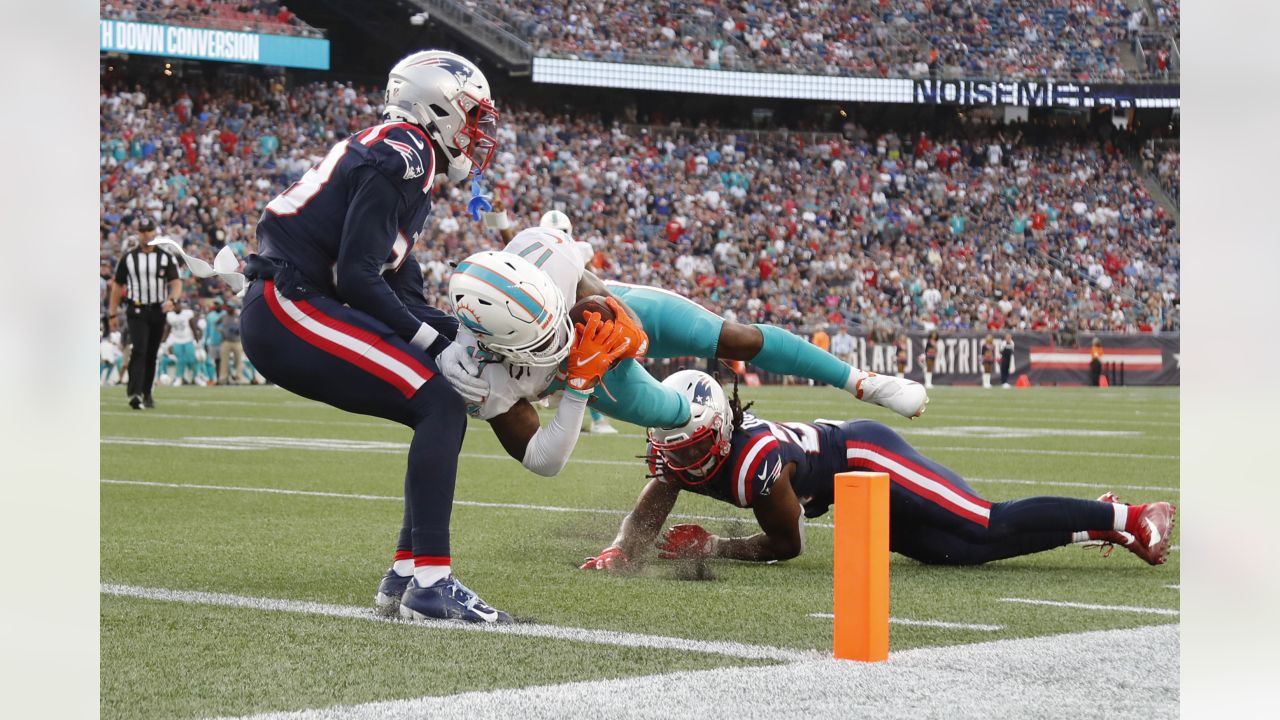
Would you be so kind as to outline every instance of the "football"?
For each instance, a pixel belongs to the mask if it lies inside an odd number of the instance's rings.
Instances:
[[[586,321],[584,315],[585,311],[596,312],[600,314],[602,322],[613,319],[615,315],[606,303],[606,298],[599,295],[591,295],[577,302],[568,312],[572,323],[585,325]]]

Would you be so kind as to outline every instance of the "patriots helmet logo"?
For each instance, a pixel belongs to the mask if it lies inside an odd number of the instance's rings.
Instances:
[[[704,405],[710,405],[713,399],[711,383],[706,380],[700,378],[694,386],[692,390],[692,396],[691,401]]]
[[[421,157],[413,147],[405,143],[387,138],[382,141],[397,151],[405,161],[406,167],[405,173],[403,177],[404,180],[409,180],[423,176],[426,172],[425,165]]]
[[[437,66],[453,74],[461,86],[473,77],[473,70],[465,64],[460,62],[454,58],[437,56],[425,59],[413,64],[418,65]]]

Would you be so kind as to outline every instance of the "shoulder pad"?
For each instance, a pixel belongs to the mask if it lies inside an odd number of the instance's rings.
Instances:
[[[422,130],[408,123],[396,122],[382,124],[356,134],[351,142],[367,147],[370,161],[388,178],[398,182],[416,181],[430,183],[434,175],[434,154],[431,141]]]
[[[729,495],[736,504],[742,507],[750,507],[756,497],[769,494],[773,483],[780,475],[785,462],[782,456],[778,439],[767,431],[749,436],[741,445],[737,445],[727,478]]]

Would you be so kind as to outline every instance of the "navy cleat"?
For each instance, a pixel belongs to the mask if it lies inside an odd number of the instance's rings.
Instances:
[[[490,607],[472,591],[463,585],[454,576],[450,575],[429,587],[422,587],[415,581],[409,584],[401,597],[399,614],[402,618],[413,620],[437,619],[458,620],[481,623],[512,623],[509,613]]]
[[[409,583],[413,578],[412,574],[407,576],[399,576],[393,569],[389,569],[380,582],[374,601],[375,612],[382,616],[395,616],[399,609],[402,595]]]

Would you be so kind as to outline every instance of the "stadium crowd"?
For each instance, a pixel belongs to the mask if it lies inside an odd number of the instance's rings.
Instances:
[[[507,24],[515,34],[528,40],[539,55],[623,62],[645,62],[715,69],[893,77],[954,76],[1109,81],[1130,79],[1119,58],[1131,18],[1143,13],[1138,3],[1131,7],[1123,0],[1004,0],[1000,2],[941,0],[831,2],[826,0],[716,3],[688,0],[633,2],[622,0],[581,0],[552,4],[525,4],[483,0],[469,4]]]
[[[503,113],[500,153],[484,182],[517,226],[536,223],[542,211],[561,208],[575,222],[575,235],[596,247],[595,268],[602,277],[671,288],[739,321],[776,323],[801,332],[828,326],[850,327],[855,333],[895,333],[903,329],[1137,331],[1179,329],[1179,237],[1176,224],[1151,197],[1120,149],[1100,141],[1031,142],[1011,127],[967,126],[945,136],[870,133],[851,123],[844,135],[732,131],[706,127],[603,125],[598,118],[553,116],[519,109]],[[101,257],[103,278],[109,275],[144,214],[166,235],[207,260],[226,244],[242,258],[254,248],[254,226],[267,202],[317,162],[334,140],[377,121],[378,90],[328,82],[293,87],[244,78],[234,87],[157,91],[104,85],[101,96]],[[495,249],[501,241],[466,214],[470,194],[455,188],[440,194],[417,254],[434,301],[443,306],[449,261],[479,249]],[[188,281],[187,294],[207,309],[236,303],[221,281]]]
[[[102,18],[130,21],[205,27],[270,34],[321,36],[319,31],[303,22],[278,0],[101,0],[100,13]]]

